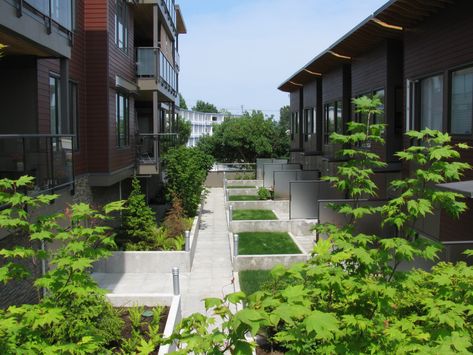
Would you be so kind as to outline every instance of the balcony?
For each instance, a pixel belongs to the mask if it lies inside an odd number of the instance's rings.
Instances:
[[[175,1],[173,0],[161,0],[161,3],[165,11],[166,15],[171,23],[173,27],[174,31],[176,31],[176,16]]]
[[[176,70],[159,48],[149,47],[138,47],[136,50],[138,86],[143,91],[159,91],[164,94],[170,99],[175,100],[177,96],[177,85],[178,75]]]
[[[46,192],[53,192],[60,189],[73,186],[74,180],[73,157],[73,142],[74,136],[68,135],[38,135],[34,134],[26,135],[9,135],[0,135],[0,178],[16,179],[24,175],[28,175],[35,178],[34,185],[32,191],[35,194]]]
[[[14,1],[0,0],[0,24],[10,31],[0,30],[0,41],[8,46],[8,50],[15,53],[45,57],[57,56],[70,57],[71,53],[73,22],[73,0],[32,0]]]
[[[171,148],[175,147],[178,142],[178,133],[160,133],[156,134],[152,133],[145,133],[143,134],[138,134],[137,145],[137,169],[139,175],[152,175],[159,174],[161,170],[161,157]]]

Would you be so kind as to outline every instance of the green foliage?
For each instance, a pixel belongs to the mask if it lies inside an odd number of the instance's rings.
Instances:
[[[179,108],[186,110],[188,110],[188,107],[186,102],[182,94],[181,93],[177,94],[179,95]]]
[[[249,172],[241,173],[237,173],[234,179],[237,180],[255,180],[256,178],[256,173],[255,171],[251,171]]]
[[[276,157],[287,156],[289,152],[289,137],[284,129],[282,128],[271,118],[266,119],[261,111],[254,111],[251,113],[246,112],[242,117],[227,118],[222,124],[215,127],[213,135],[204,137],[199,140],[198,147],[207,153],[212,155],[217,161],[224,162],[243,162],[254,163],[258,157]]]
[[[33,178],[25,176],[15,181],[6,179],[0,180],[0,204],[7,207],[0,212],[0,227],[18,235],[28,236],[32,246],[24,247],[15,246],[11,249],[1,249],[0,254],[5,262],[0,269],[0,281],[6,283],[12,280],[30,277],[29,270],[17,262],[21,260],[48,261],[51,268],[42,276],[35,280],[34,285],[40,293],[44,289],[44,296],[38,304],[26,304],[18,307],[14,306],[0,312],[0,353],[6,354],[19,353],[25,354],[36,353],[94,353],[101,352],[109,342],[119,337],[121,323],[117,315],[106,301],[104,293],[91,277],[89,271],[93,263],[110,255],[109,249],[114,247],[114,238],[110,228],[100,224],[110,219],[112,214],[123,209],[123,202],[116,202],[106,205],[101,213],[85,204],[72,205],[66,212],[37,218],[31,218],[33,212],[55,200],[58,195],[41,195],[33,198],[20,192],[32,185]],[[33,244],[39,242],[44,244],[46,248],[34,248]]]
[[[182,116],[178,115],[177,118],[177,134],[178,132],[177,143],[179,145],[186,145],[191,135],[192,131],[192,126],[191,122],[183,118]]]
[[[338,212],[349,216],[349,222],[346,226],[324,225],[315,226],[319,239],[308,262],[296,264],[289,268],[278,266],[271,271],[272,280],[266,283],[264,289],[247,297],[239,295],[248,307],[235,313],[223,310],[228,327],[218,334],[203,331],[204,325],[213,324],[214,319],[199,315],[192,316],[197,322],[184,318],[179,334],[175,335],[182,343],[193,344],[197,325],[201,332],[196,343],[212,345],[207,349],[222,349],[224,345],[244,340],[247,333],[264,335],[273,344],[290,354],[405,354],[409,353],[432,354],[473,353],[473,347],[473,268],[462,262],[456,264],[441,262],[428,271],[411,268],[409,263],[415,260],[436,261],[441,247],[435,243],[418,236],[413,227],[417,221],[427,214],[444,210],[456,217],[466,208],[457,194],[432,188],[435,183],[459,180],[468,165],[458,162],[460,150],[468,148],[465,144],[453,145],[448,135],[435,131],[410,132],[406,134],[420,143],[397,155],[402,159],[411,163],[412,173],[407,179],[394,181],[391,185],[398,195],[382,207],[364,207],[359,202],[362,197],[376,196],[376,187],[371,181],[375,168],[384,166],[377,155],[369,151],[372,141],[381,145],[384,126],[371,124],[371,115],[377,113],[379,106],[375,99],[362,98],[355,101],[359,111],[367,114],[367,123],[349,123],[347,135],[332,134],[332,141],[343,144],[342,155],[349,160],[339,168],[338,176],[327,178],[340,190],[345,191],[354,203],[334,206]],[[393,235],[367,235],[354,232],[356,224],[366,216],[379,213],[383,218],[383,225],[395,226]],[[206,305],[220,310],[225,301],[212,298]],[[190,336],[179,338],[183,333]],[[402,264],[407,271],[400,270]]]
[[[239,281],[241,289],[245,294],[252,294],[255,292],[260,290],[264,284],[271,280],[271,274],[269,270],[248,270],[244,271],[241,271],[238,273],[239,277]]]
[[[257,192],[259,201],[260,200],[267,200],[271,199],[271,193],[268,189],[264,187],[260,187]]]
[[[272,210],[263,210],[241,209],[235,209],[237,210],[233,210],[233,214],[232,216],[233,220],[275,220],[279,219],[277,217]]]
[[[212,104],[201,100],[197,100],[196,104],[193,108],[192,106],[192,111],[194,111],[206,113],[217,113],[219,112],[216,106]]]
[[[239,234],[239,255],[259,255],[282,254],[300,254],[301,252],[288,233],[282,232],[244,232]]]
[[[173,198],[177,198],[182,202],[182,206],[186,215],[190,217],[195,216],[197,208],[201,200],[201,195],[204,190],[203,186],[208,172],[211,168],[213,164],[213,158],[200,150],[195,148],[179,147],[169,151],[164,158],[166,167],[167,185],[167,194],[169,199]]]
[[[132,191],[126,202],[126,209],[123,214],[121,231],[119,235],[119,244],[127,250],[132,249],[133,245],[151,243],[149,231],[156,225],[156,218],[155,214],[148,205],[146,201],[145,196],[141,191],[141,186],[138,178],[134,177],[132,181]]]
[[[281,107],[280,111],[280,115],[279,124],[280,128],[284,131],[286,131],[290,130],[291,114],[290,106],[288,105]]]

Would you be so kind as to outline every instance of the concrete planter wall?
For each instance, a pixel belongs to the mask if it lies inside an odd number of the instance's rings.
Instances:
[[[238,186],[251,186],[262,187],[263,185],[263,180],[227,180],[226,182],[227,186],[237,185]]]
[[[180,251],[120,251],[114,252],[112,256],[105,260],[101,260],[94,265],[94,272],[99,273],[167,273],[174,267],[178,267],[183,272],[190,272],[191,270],[196,248],[199,232],[203,207],[202,203],[198,208],[198,213],[194,220],[191,231],[190,240],[190,252]]]
[[[229,201],[227,206],[232,206],[233,210],[242,209],[265,210],[274,210],[278,214],[289,214],[289,201],[283,201],[261,200],[259,201]]]
[[[258,221],[230,221],[230,231],[234,233],[249,232],[247,231],[256,232],[279,232],[283,231],[291,233],[294,235],[310,235],[312,234],[311,230],[315,222],[311,220],[289,220],[285,221],[277,220],[260,220]]]
[[[168,306],[170,308],[163,335],[164,338],[169,337],[173,332],[176,326],[182,320],[181,301],[181,296],[176,296],[165,294],[107,294],[107,298],[112,305],[116,307],[122,307],[145,306],[153,307],[158,306]],[[170,345],[160,346],[158,355],[163,355],[178,350],[175,344]]]
[[[250,195],[257,195],[258,189],[259,188],[237,188],[231,189],[233,188],[227,188],[226,190],[228,194],[228,196],[241,195],[247,196]]]

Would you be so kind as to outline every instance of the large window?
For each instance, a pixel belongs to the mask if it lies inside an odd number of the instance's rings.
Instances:
[[[129,101],[128,97],[120,93],[116,93],[116,119],[117,141],[117,147],[123,147],[129,145]]]
[[[304,123],[303,127],[304,131],[304,140],[307,142],[311,134],[315,133],[315,123],[314,119],[315,119],[314,115],[315,113],[314,108],[308,108],[304,110]]]
[[[330,135],[335,132],[339,133],[343,133],[343,107],[341,101],[335,101],[337,102],[326,104],[324,107],[324,143],[327,144],[330,142]]]
[[[54,76],[50,76],[49,80],[50,94],[50,126],[51,134],[60,134],[62,131],[60,116],[59,98],[60,92],[60,81],[58,77]]]
[[[436,130],[442,130],[443,104],[443,76],[434,76],[432,77],[421,80],[420,85],[420,129],[430,128]]]
[[[451,104],[451,133],[458,135],[472,135],[473,109],[472,110],[473,101],[473,68],[463,69],[452,73]]]
[[[295,134],[297,134],[299,131],[299,113],[297,112],[292,112],[291,117],[291,139],[294,140]]]
[[[69,87],[69,113],[71,132],[73,134],[75,134],[75,138],[73,141],[74,146],[74,150],[79,150],[79,122],[78,91],[78,86],[75,82],[70,82]]]
[[[127,52],[128,44],[128,35],[127,6],[125,0],[116,0],[115,28],[115,42],[118,47],[119,48]]]

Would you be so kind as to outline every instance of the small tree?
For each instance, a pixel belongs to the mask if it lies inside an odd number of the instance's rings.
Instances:
[[[197,100],[196,105],[191,109],[194,111],[208,113],[217,113],[219,112],[216,106],[210,103],[206,102],[202,100]]]
[[[145,195],[141,191],[141,186],[138,178],[134,177],[132,181],[132,191],[126,202],[126,208],[123,214],[120,238],[120,243],[126,247],[127,244],[134,244],[146,241],[150,238],[150,229],[156,226],[156,218],[155,214],[148,205],[145,199]]]
[[[179,94],[179,108],[186,110],[188,109],[187,103],[186,102],[182,94],[180,92]]]
[[[167,193],[168,199],[177,198],[181,201],[185,214],[189,217],[195,216],[197,208],[201,200],[201,196],[204,189],[204,185],[207,175],[213,164],[212,157],[195,148],[179,147],[169,151],[165,156],[164,161],[166,167],[167,185]]]
[[[0,311],[0,354],[43,354],[102,353],[110,342],[119,339],[122,323],[105,298],[104,291],[100,289],[89,273],[93,263],[112,254],[108,251],[115,245],[114,238],[110,228],[97,223],[111,219],[110,215],[122,209],[123,202],[117,202],[106,205],[101,213],[85,204],[72,205],[65,214],[60,213],[53,215],[34,218],[32,212],[53,202],[59,196],[55,195],[42,195],[31,197],[20,192],[32,185],[33,178],[24,176],[15,181],[6,179],[0,180],[0,205],[7,207],[0,211],[0,228],[10,231],[15,236],[21,235],[27,236],[32,244],[38,241],[46,245],[46,249],[18,246],[0,250],[0,256],[6,261],[0,269],[0,282],[7,283],[14,280],[30,277],[30,271],[17,261],[22,260],[32,260],[48,262],[52,267],[34,282],[34,287],[39,291],[44,290],[44,297],[36,304],[26,304]]]

